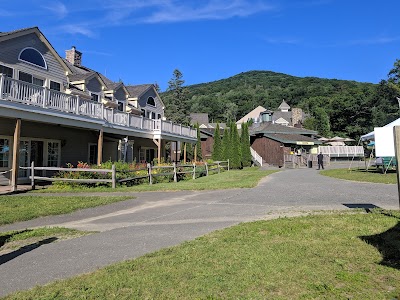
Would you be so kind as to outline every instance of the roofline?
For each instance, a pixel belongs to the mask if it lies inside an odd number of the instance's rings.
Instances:
[[[274,134],[272,133],[268,133],[270,134],[264,133],[263,136],[271,139],[285,144],[285,143],[290,144],[296,144],[297,142],[301,142],[301,140],[296,140],[284,139],[272,136],[270,136]],[[317,140],[315,140],[313,141],[314,145],[322,144],[322,142]]]
[[[1,36],[0,37],[0,42],[8,40],[22,36],[33,33],[35,33],[38,37],[47,47],[60,64],[64,67],[65,71],[66,71],[72,74],[72,70],[69,67],[63,60],[51,44],[37,26],[33,27],[15,31],[16,32],[11,32],[8,34]]]

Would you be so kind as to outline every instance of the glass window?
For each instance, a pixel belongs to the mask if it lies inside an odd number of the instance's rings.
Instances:
[[[159,115],[158,113],[157,118],[157,119],[161,119],[162,118],[160,113]]]
[[[39,86],[43,86],[44,84],[44,80],[39,78],[37,78],[30,74],[20,71],[19,74],[19,80],[33,84]]]
[[[99,95],[97,94],[91,93],[92,100],[96,102],[99,102]]]
[[[26,49],[22,50],[19,56],[19,60],[32,64],[39,67],[47,69],[47,65],[45,60],[41,53],[37,50],[33,48],[24,48]]]
[[[0,73],[4,74],[8,77],[12,78],[13,76],[13,69],[2,65],[0,65]]]
[[[0,167],[1,167],[5,168],[9,166],[9,155],[10,151],[9,144],[9,140],[7,139],[0,139]]]
[[[145,117],[145,110],[143,109],[141,109],[141,116]]]
[[[156,106],[155,101],[153,97],[148,97],[147,104],[155,107]]]
[[[156,118],[156,114],[157,113],[153,112],[151,114],[151,119],[155,120],[154,119]]]
[[[51,81],[50,82],[50,89],[52,90],[61,91],[61,84],[57,82]]]
[[[56,167],[58,166],[59,152],[59,142],[48,142],[48,157],[47,166],[52,167]]]
[[[123,102],[119,102],[118,100],[118,109],[119,111],[123,111],[123,106],[124,108]]]

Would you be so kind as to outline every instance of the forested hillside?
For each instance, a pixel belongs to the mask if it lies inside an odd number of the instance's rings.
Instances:
[[[174,113],[174,106],[176,112],[176,105],[180,106],[180,112],[188,114],[192,112],[209,114],[210,122],[228,122],[232,120],[237,120],[259,105],[275,111],[284,98],[290,106],[301,108],[311,116],[303,125],[308,128],[317,130],[323,135],[345,135],[355,138],[373,129],[374,126],[381,126],[399,117],[399,108],[396,98],[396,91],[388,82],[383,80],[380,84],[363,83],[352,81],[307,77],[303,78],[267,71],[250,71],[225,79],[213,82],[183,87],[178,96],[175,88],[170,88],[168,92],[161,94],[167,106],[167,117],[178,118],[179,114]],[[173,105],[168,110],[168,104],[174,102],[173,97],[180,96],[180,104]],[[180,82],[184,82],[181,73]]]

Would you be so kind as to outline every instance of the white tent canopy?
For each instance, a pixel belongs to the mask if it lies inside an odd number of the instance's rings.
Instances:
[[[367,134],[363,135],[360,137],[362,141],[369,140],[375,140],[375,130]],[[400,118],[382,127],[388,127],[393,128],[395,126],[400,126]]]

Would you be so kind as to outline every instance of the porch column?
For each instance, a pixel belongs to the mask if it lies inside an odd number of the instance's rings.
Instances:
[[[11,179],[11,185],[12,191],[17,191],[18,172],[19,170],[19,154],[21,123],[21,119],[17,119],[15,128],[14,132],[13,147],[13,153]]]
[[[98,150],[97,161],[97,165],[100,166],[102,162],[103,148],[103,130],[102,128],[99,132],[98,143]]]
[[[185,141],[184,146],[184,165],[186,163],[187,157],[187,144]]]
[[[161,162],[161,149],[162,141],[160,137],[157,141],[157,139],[153,139],[153,141],[156,145],[158,149],[157,157],[158,161],[158,164],[162,163]]]
[[[178,162],[178,141],[175,141],[175,162]]]
[[[197,143],[195,144],[194,153],[194,161],[197,162]]]

